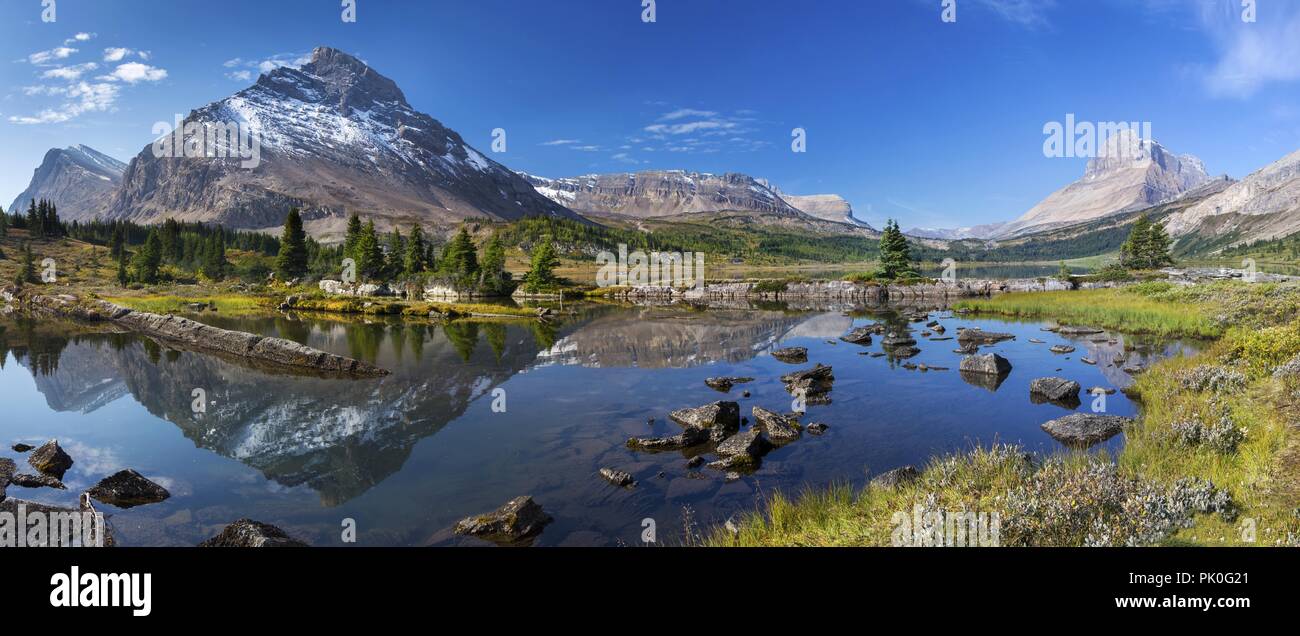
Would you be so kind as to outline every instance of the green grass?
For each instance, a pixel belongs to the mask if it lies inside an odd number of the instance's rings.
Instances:
[[[967,299],[956,304],[954,308],[1029,319],[1055,320],[1059,323],[1167,336],[1216,337],[1222,335],[1225,326],[1215,320],[1212,306],[1202,302],[1168,300],[1156,298],[1131,288],[1112,288],[1074,291],[1015,293],[984,299]]]
[[[187,306],[193,303],[207,303],[216,307],[218,312],[227,315],[234,315],[264,312],[275,307],[272,301],[263,297],[243,295],[218,295],[187,297],[172,295],[146,295],[142,296],[127,296],[109,297],[104,299],[119,305],[140,311],[164,314],[190,313]]]

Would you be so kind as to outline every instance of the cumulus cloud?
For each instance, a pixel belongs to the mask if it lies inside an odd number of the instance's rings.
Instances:
[[[79,79],[84,73],[95,70],[99,67],[96,63],[90,62],[71,66],[59,67],[44,71],[41,75],[41,78],[48,79],[59,79],[71,81]]]
[[[104,49],[103,61],[108,62],[119,62],[129,55],[133,53],[132,49],[120,47],[112,47]]]
[[[106,81],[120,81],[132,84],[143,82],[154,82],[167,78],[167,70],[136,62],[131,62],[117,66],[112,73],[97,78]]]
[[[58,60],[65,59],[78,52],[78,49],[65,46],[61,46],[49,50],[36,52],[28,56],[28,62],[34,65],[48,65]]]
[[[62,123],[88,112],[100,112],[110,110],[118,97],[119,87],[113,84],[99,82],[95,83],[80,81],[69,86],[60,93],[68,98],[60,107],[42,110],[35,116],[10,116],[9,122],[24,125],[58,123]]]

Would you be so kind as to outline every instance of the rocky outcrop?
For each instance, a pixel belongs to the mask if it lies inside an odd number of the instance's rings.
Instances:
[[[33,451],[28,458],[28,463],[42,473],[49,475],[61,480],[74,463],[73,459],[60,447],[57,440],[51,440]]]
[[[844,342],[866,346],[871,345],[873,341],[872,336],[875,331],[874,327],[870,326],[866,326],[856,328],[840,338]]]
[[[740,425],[739,404],[731,401],[720,401],[698,407],[677,410],[670,413],[669,418],[688,429],[697,428],[708,430],[710,439],[719,441],[739,430]]]
[[[244,518],[236,521],[225,528],[217,535],[200,543],[197,547],[236,548],[295,547],[307,547],[306,543],[292,538],[278,527]]]
[[[680,434],[668,437],[656,438],[634,437],[627,441],[627,446],[635,450],[652,451],[663,451],[680,450],[706,443],[711,437],[710,429],[694,426],[687,426]]]
[[[345,283],[337,280],[325,279],[317,283],[320,290],[332,295],[359,297],[394,297],[398,294],[385,284],[366,283],[356,284]]]
[[[169,498],[170,494],[166,489],[131,469],[126,469],[105,478],[87,491],[91,497],[101,502],[125,509],[142,505],[161,502]]]
[[[729,437],[715,448],[715,452],[720,459],[710,463],[710,467],[722,470],[747,469],[752,469],[756,467],[761,457],[771,450],[772,444],[756,427]]]
[[[781,380],[786,386],[786,390],[792,394],[799,395],[809,399],[821,397],[832,390],[834,379],[832,367],[817,364],[814,368],[795,372],[781,376]]]
[[[1009,374],[1012,369],[1011,363],[1005,358],[997,354],[984,354],[967,356],[961,360],[959,367],[960,373],[966,373],[999,376]]]
[[[779,445],[799,439],[801,435],[801,427],[798,422],[793,419],[756,406],[752,410],[752,414],[755,419],[754,429],[762,431],[772,442]]]
[[[1070,447],[1086,448],[1109,439],[1123,431],[1133,420],[1126,417],[1088,413],[1076,413],[1041,424],[1042,429],[1055,439]]]
[[[894,469],[882,474],[871,480],[870,485],[874,487],[886,489],[892,489],[915,481],[920,475],[919,471],[913,466],[909,465]]]
[[[466,518],[457,523],[454,529],[456,534],[474,536],[497,543],[514,544],[526,541],[537,536],[552,519],[530,496],[522,496],[511,500],[493,512]]]
[[[808,350],[804,347],[791,347],[787,348],[777,349],[771,352],[772,357],[779,361],[791,364],[800,364],[808,362]]]

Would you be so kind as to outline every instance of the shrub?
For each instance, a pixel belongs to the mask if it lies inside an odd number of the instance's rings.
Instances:
[[[1247,386],[1247,378],[1242,372],[1235,370],[1213,365],[1201,365],[1178,372],[1176,377],[1184,390],[1200,392],[1209,391],[1217,393],[1241,391]]]
[[[1246,436],[1246,431],[1236,426],[1229,417],[1225,415],[1214,425],[1207,425],[1197,420],[1193,420],[1174,423],[1170,429],[1176,442],[1180,445],[1193,448],[1203,446],[1221,454],[1231,454],[1235,452],[1240,443],[1244,441]]]

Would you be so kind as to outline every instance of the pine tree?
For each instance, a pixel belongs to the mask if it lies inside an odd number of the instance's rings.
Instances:
[[[897,279],[917,275],[912,266],[912,259],[906,237],[902,234],[896,221],[891,219],[886,224],[880,240],[880,265],[879,276],[888,279]]]
[[[120,223],[114,223],[109,244],[110,250],[110,256],[116,259],[123,257],[125,253],[125,243],[124,230]]]
[[[509,275],[505,270],[505,253],[504,248],[498,235],[494,234],[485,245],[480,263],[480,271],[479,288],[485,292],[497,294],[504,294],[509,292]]]
[[[425,258],[427,247],[423,232],[419,225],[414,225],[411,231],[410,237],[407,242],[403,262],[403,275],[409,279],[414,278],[425,271]]]
[[[1171,240],[1164,226],[1159,223],[1152,223],[1148,231],[1147,239],[1144,246],[1144,254],[1147,266],[1154,269],[1171,265],[1175,262],[1170,254]]]
[[[387,246],[385,268],[385,278],[390,280],[401,277],[404,271],[404,264],[406,253],[406,241],[397,228],[388,237]]]
[[[150,230],[145,242],[132,259],[132,266],[134,279],[146,284],[156,284],[159,279],[159,270],[161,262],[161,241],[157,228]]]
[[[8,216],[0,207],[0,238],[6,238],[8,235]]]
[[[343,252],[344,258],[353,258],[356,262],[360,260],[356,250],[357,244],[362,234],[363,229],[361,221],[358,215],[354,213],[349,218],[346,231]]]
[[[27,228],[31,237],[36,238],[43,238],[43,228],[35,199],[29,201],[29,206],[27,214]]]
[[[373,221],[368,221],[361,230],[354,248],[357,267],[358,272],[362,278],[373,279],[381,274],[385,263]]]
[[[181,239],[180,235],[181,231],[179,223],[174,218],[167,218],[162,226],[162,231],[160,236],[162,248],[161,253],[163,261],[170,263],[177,264],[181,261]]]
[[[533,252],[530,267],[524,279],[525,290],[531,292],[539,292],[555,284],[554,270],[560,263],[552,245],[552,239],[548,236],[543,236]]]
[[[444,251],[441,273],[450,278],[458,285],[469,286],[476,282],[479,268],[475,246],[466,228],[462,226]]]
[[[280,249],[276,259],[275,266],[276,272],[280,279],[287,281],[299,278],[305,275],[308,269],[308,258],[305,234],[300,214],[297,208],[292,208],[286,218],[280,242]]]
[[[226,247],[225,243],[224,232],[219,229],[205,240],[202,250],[202,262],[199,270],[203,275],[213,280],[222,280],[225,276],[228,269],[225,253]]]
[[[1144,214],[1136,220],[1128,238],[1121,247],[1121,264],[1128,269],[1154,269],[1172,264],[1173,260],[1170,253],[1171,241],[1164,227],[1158,223],[1154,223]]]
[[[116,275],[119,286],[126,287],[129,282],[129,278],[127,268],[127,262],[125,250],[124,250],[119,253],[117,260],[118,266]]]
[[[18,270],[15,283],[20,286],[28,283],[35,284],[40,282],[36,272],[34,256],[29,244],[24,243],[23,248],[21,264]]]

